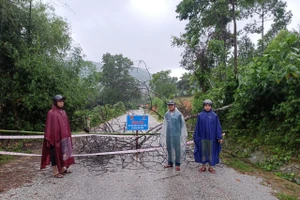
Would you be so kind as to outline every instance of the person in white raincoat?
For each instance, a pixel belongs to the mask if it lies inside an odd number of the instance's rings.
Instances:
[[[174,155],[175,157],[175,167],[176,171],[180,171],[180,165],[185,159],[186,155],[185,148],[186,150],[186,145],[187,131],[184,118],[181,112],[176,108],[174,100],[170,100],[167,104],[168,104],[168,108],[169,110],[165,113],[164,118],[164,120],[161,132],[160,139],[160,144],[162,147],[167,149],[168,159],[168,164],[163,167],[168,168],[172,168],[174,164]]]

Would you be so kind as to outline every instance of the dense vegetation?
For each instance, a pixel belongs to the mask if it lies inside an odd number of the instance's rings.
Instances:
[[[214,101],[216,107],[221,107],[232,104],[231,108],[219,113],[224,127],[235,137],[236,141],[249,144],[246,146],[269,146],[273,149],[279,148],[295,156],[299,154],[300,141],[299,106],[299,81],[300,65],[299,61],[300,51],[298,31],[285,29],[292,19],[292,13],[286,10],[286,2],[279,0],[227,1],[219,0],[202,2],[198,0],[184,0],[177,6],[178,20],[187,20],[186,31],[178,37],[173,37],[173,44],[185,48],[181,64],[186,69],[190,71],[190,83],[195,94],[193,112],[200,112],[203,99],[210,98]],[[256,47],[249,37],[249,33],[257,33],[261,35]],[[247,24],[243,27],[237,27],[236,21],[246,20],[255,22]],[[273,19],[270,29],[266,31],[265,20]],[[233,33],[226,27],[233,23]],[[251,20],[253,18],[260,20]]]
[[[178,37],[173,37],[173,45],[185,48],[182,58],[181,66],[188,70],[189,82],[189,93],[193,95],[193,114],[202,111],[202,103],[204,99],[209,98],[213,100],[215,108],[231,105],[228,109],[218,112],[223,127],[226,131],[226,150],[239,159],[248,158],[255,152],[263,152],[265,158],[255,164],[266,171],[277,171],[281,166],[299,162],[300,132],[299,112],[300,90],[299,82],[300,78],[300,35],[299,30],[287,30],[287,26],[291,21],[292,13],[286,10],[286,2],[282,0],[218,0],[214,1],[182,0],[176,10],[179,20],[187,20],[186,30]],[[299,175],[291,171],[283,173],[278,171],[276,175],[299,184]],[[260,34],[260,38],[255,45],[248,35],[254,33]],[[237,27],[237,21],[244,20],[252,22],[242,27]],[[272,21],[271,27],[267,30],[266,21]],[[233,30],[227,29],[229,25],[233,26]],[[191,119],[192,127],[194,122]]]
[[[180,80],[170,76],[171,71],[161,71],[154,74],[149,82],[135,79],[129,73],[134,63],[122,54],[114,55],[107,53],[102,56],[102,71],[97,70],[94,64],[86,60],[80,47],[73,44],[70,35],[70,27],[62,18],[55,15],[53,7],[38,1],[0,0],[0,128],[42,131],[45,123],[46,113],[50,108],[53,95],[62,93],[66,98],[66,109],[70,117],[73,131],[85,127],[85,120],[89,117],[93,126],[133,108],[140,104],[148,104],[150,108],[162,117],[166,109],[165,102],[172,98],[182,97],[175,100],[181,105],[183,97],[188,96],[193,98],[192,112],[186,108],[189,104],[185,102],[183,107],[185,115],[199,113],[202,109],[202,101],[206,98],[213,99],[215,109],[232,104],[228,109],[218,112],[236,155],[247,157],[253,151],[261,149],[273,156],[260,166],[270,171],[291,160],[299,159],[300,135],[300,83],[300,33],[296,30],[287,30],[287,26],[291,21],[292,13],[286,10],[286,3],[282,0],[216,0],[212,1],[190,0],[182,0],[178,5],[176,11],[178,19],[187,21],[185,32],[179,36],[172,38],[172,45],[184,48],[180,65],[190,72],[183,75]],[[260,35],[259,41],[251,41],[249,34],[256,33]],[[251,22],[239,28],[237,21],[247,20]],[[271,25],[267,30],[266,21],[273,20]],[[193,119],[189,123],[193,127]]]
[[[51,109],[52,99],[55,94],[63,94],[66,98],[66,103],[65,107],[70,117],[72,128],[74,130],[83,127],[84,120],[88,115],[99,116],[99,106],[106,110],[112,109],[112,111],[106,112],[109,116],[105,115],[105,119],[113,117],[121,112],[114,112],[115,107],[120,108],[120,103],[125,106],[123,109],[134,106],[141,97],[139,90],[136,90],[137,84],[128,73],[129,68],[133,62],[121,55],[116,55],[104,54],[102,61],[104,64],[102,72],[97,72],[95,66],[90,62],[86,61],[80,47],[73,45],[70,35],[71,30],[68,24],[60,17],[56,15],[52,7],[39,1],[26,0],[22,1],[14,0],[0,0],[0,86],[1,90],[0,95],[0,125],[1,129],[14,129],[42,131],[44,126],[47,110]],[[99,123],[104,117],[103,116],[93,120]],[[111,94],[124,94],[122,95],[112,96]],[[119,88],[114,90],[110,88]]]

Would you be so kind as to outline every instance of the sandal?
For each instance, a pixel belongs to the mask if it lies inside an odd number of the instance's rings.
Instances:
[[[164,168],[172,168],[174,166],[169,164],[167,165],[165,165]]]
[[[203,166],[197,171],[202,172],[206,171],[206,167],[204,166]]]
[[[60,173],[63,174],[68,173],[72,173],[72,170],[68,169],[70,168],[63,167]]]
[[[73,173],[71,172],[73,171],[68,168],[64,170],[63,173]]]
[[[217,173],[216,172],[213,168],[209,168],[208,171],[213,174]]]
[[[180,171],[180,166],[176,166],[175,169],[176,171]]]
[[[59,173],[59,171],[56,165],[51,167],[53,168],[53,174],[54,178],[63,178],[63,177],[62,173]]]
[[[64,176],[62,174],[58,173],[56,174],[54,174],[54,178],[63,178]]]

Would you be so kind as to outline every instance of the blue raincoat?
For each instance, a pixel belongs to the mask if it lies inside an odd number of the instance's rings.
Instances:
[[[222,131],[219,119],[216,113],[212,110],[208,112],[204,110],[198,115],[196,126],[194,133],[194,140],[195,146],[194,153],[195,161],[199,163],[205,164],[208,163],[212,166],[219,163],[219,154],[221,150],[221,146],[218,141],[218,140],[222,139]]]
[[[175,157],[175,165],[178,166],[185,160],[186,155],[185,148],[186,150],[186,145],[187,131],[184,118],[180,111],[177,108],[172,112],[169,111],[165,113],[164,120],[159,141],[161,146],[167,149],[168,157],[168,163],[173,166],[174,155]]]

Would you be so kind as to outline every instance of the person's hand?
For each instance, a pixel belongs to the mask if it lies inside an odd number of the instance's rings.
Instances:
[[[221,138],[220,140],[217,141],[221,144],[223,143],[222,139]]]

